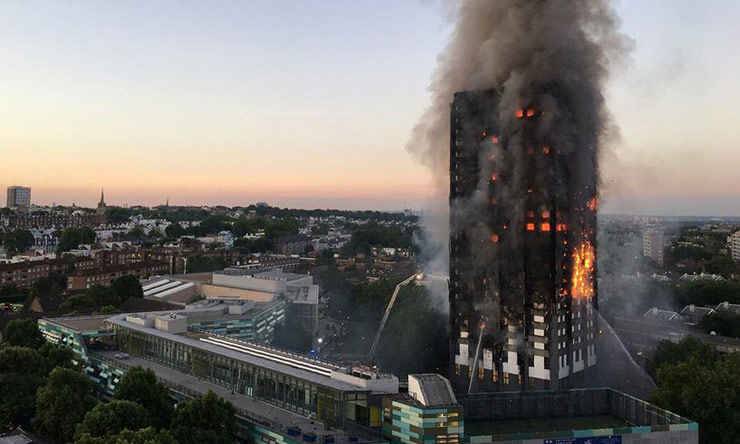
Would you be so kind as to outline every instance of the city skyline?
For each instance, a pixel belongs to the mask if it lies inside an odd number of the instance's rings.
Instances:
[[[428,102],[428,80],[451,29],[446,11],[434,2],[377,5],[365,1],[350,5],[291,5],[292,14],[285,14],[287,2],[256,2],[248,7],[222,4],[206,7],[193,3],[163,4],[147,7],[121,3],[91,9],[82,4],[49,4],[42,10],[16,2],[0,5],[2,53],[8,67],[0,87],[6,100],[0,108],[0,186],[31,185],[35,203],[95,206],[102,186],[111,205],[165,203],[242,205],[261,200],[278,206],[390,209],[417,208],[439,196],[426,169],[404,150],[413,126]],[[622,136],[613,148],[619,161],[604,161],[604,212],[611,213],[740,216],[739,184],[732,169],[739,159],[733,149],[740,137],[732,132],[732,104],[740,95],[731,75],[739,66],[730,44],[740,33],[732,25],[740,15],[740,5],[714,0],[698,8],[685,0],[668,5],[621,3],[622,31],[637,42],[628,62],[616,72],[606,97]]]

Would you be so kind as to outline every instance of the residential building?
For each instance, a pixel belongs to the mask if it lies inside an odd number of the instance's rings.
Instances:
[[[662,266],[664,262],[664,256],[665,242],[663,229],[658,227],[651,227],[643,230],[643,256],[647,257],[651,259],[660,266]]]
[[[61,260],[53,260],[47,259],[39,261],[25,261],[21,262],[0,264],[0,286],[7,285],[13,285],[19,288],[29,288],[39,279],[47,277],[53,273],[63,273],[68,269],[68,264]]]
[[[441,443],[454,444],[463,442],[464,431],[462,406],[458,403],[448,379],[436,374],[410,374],[408,378],[408,394],[385,398],[383,408],[383,434],[391,443],[414,444]]]
[[[728,241],[730,252],[733,260],[740,262],[740,229],[729,236]]]
[[[450,175],[450,260],[449,264],[450,338],[450,379],[456,393],[567,388],[584,381],[597,361],[595,346],[597,292],[595,282],[596,246],[596,173],[588,168],[570,170],[567,165],[595,165],[596,161],[590,149],[560,150],[541,139],[537,129],[540,113],[534,108],[516,110],[516,138],[499,132],[499,92],[488,90],[455,93],[451,114]],[[508,155],[509,144],[515,144],[516,155]]]
[[[6,206],[9,208],[25,210],[29,210],[31,203],[31,187],[15,186],[11,186],[7,188],[7,193]]]
[[[94,286],[109,286],[113,280],[124,276],[131,275],[141,279],[147,278],[153,275],[157,275],[166,274],[169,268],[168,264],[159,262],[140,262],[126,265],[119,265],[107,267],[101,267],[88,270],[76,271],[68,276],[68,290],[82,290],[90,288]]]

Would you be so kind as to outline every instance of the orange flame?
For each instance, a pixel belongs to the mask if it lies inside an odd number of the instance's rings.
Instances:
[[[546,232],[552,231],[551,230],[551,224],[546,222],[541,224],[541,231]]]
[[[595,248],[588,242],[584,242],[577,247],[573,252],[573,264],[571,282],[571,293],[573,298],[578,299],[586,299],[591,298],[594,294],[594,279],[595,255]]]
[[[526,226],[526,230],[529,231],[535,231],[535,224],[533,223],[527,223]]]
[[[494,233],[492,235],[491,233],[490,239],[492,243],[497,243],[499,242],[499,238],[498,234]]]
[[[492,182],[496,182],[497,180],[497,176],[495,173],[491,175],[491,180]]]
[[[548,146],[544,146],[543,148],[543,152],[545,155],[549,155],[550,154],[551,148]]]
[[[515,116],[519,119],[520,119],[524,118],[525,114],[525,110],[523,109],[518,109],[517,111],[516,109]]]
[[[499,137],[495,135],[491,137],[491,139],[492,143],[497,144],[499,143]]]
[[[534,116],[536,112],[534,108],[528,108],[526,112],[527,117],[534,117]]]
[[[594,197],[588,201],[587,205],[588,209],[592,211],[596,211],[598,207],[598,199],[595,197]]]

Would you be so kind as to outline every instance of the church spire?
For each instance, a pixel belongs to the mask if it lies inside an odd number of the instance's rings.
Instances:
[[[104,193],[104,188],[101,187],[101,194],[99,204],[99,206],[105,206]]]

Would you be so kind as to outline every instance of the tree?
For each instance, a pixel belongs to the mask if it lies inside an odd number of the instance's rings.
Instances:
[[[201,443],[230,444],[234,442],[234,436],[236,431],[235,410],[232,404],[209,391],[205,396],[183,402],[177,408],[174,415],[171,429],[174,436],[180,444],[197,444]]]
[[[44,380],[43,376],[47,370],[47,366],[42,356],[35,350],[24,347],[11,346],[0,349],[0,431],[7,426],[27,425],[35,414],[36,396],[37,389],[42,385]]]
[[[91,410],[97,402],[94,395],[94,385],[88,378],[76,371],[68,369],[56,368],[49,376],[45,385],[38,389],[36,398],[37,414],[34,423],[36,430],[46,437],[58,443],[72,441],[76,425],[83,420],[87,412]]]
[[[115,224],[120,224],[124,223],[129,220],[132,213],[130,209],[119,207],[108,207],[106,209],[105,216],[108,223]]]
[[[28,295],[27,290],[18,288],[18,287],[12,284],[8,284],[0,287],[0,303],[23,303],[27,299]]]
[[[661,367],[669,365],[674,365],[694,359],[705,362],[713,362],[717,359],[718,353],[711,347],[706,345],[696,338],[689,336],[678,343],[674,343],[669,341],[661,341],[656,348],[651,360],[648,363],[648,371],[654,378]]]
[[[740,433],[740,354],[732,353],[723,356],[714,361],[703,361],[694,357],[686,361],[662,366],[658,369],[657,388],[653,395],[653,402],[659,406],[696,421],[700,424],[700,442],[706,444],[734,444]]]
[[[126,275],[113,280],[111,287],[113,291],[121,302],[123,302],[132,297],[141,299],[143,296],[143,291],[138,279],[132,275]]]
[[[156,376],[152,370],[139,367],[135,367],[128,370],[118,385],[114,394],[115,399],[132,401],[137,403],[144,407],[149,413],[152,426],[159,428],[165,427],[169,424],[172,413],[172,399],[170,398],[169,391],[164,385],[157,381]]]
[[[226,267],[226,262],[224,258],[219,256],[218,257],[200,256],[201,255],[188,258],[187,269],[188,273],[209,272],[222,269]]]
[[[84,227],[76,228],[73,227],[64,229],[59,237],[57,244],[57,252],[60,253],[68,251],[78,247],[81,244],[93,244],[96,240],[96,234],[90,227]]]
[[[146,233],[144,231],[140,226],[137,226],[132,229],[126,234],[126,238],[131,241],[140,242],[147,239]]]
[[[168,225],[165,229],[165,234],[168,238],[172,239],[176,239],[186,234],[186,231],[179,223],[175,222]]]
[[[29,230],[18,229],[7,233],[6,233],[0,237],[8,253],[13,254],[25,251],[33,245],[35,241],[33,234]]]
[[[35,349],[42,346],[45,341],[37,326],[36,321],[31,319],[17,319],[9,322],[6,327],[3,336],[5,343],[12,346],[27,347]]]
[[[78,437],[85,435],[92,437],[104,437],[118,434],[124,430],[138,430],[149,426],[149,415],[146,409],[140,405],[131,401],[114,399],[106,403],[100,403],[86,414],[83,421],[77,427],[75,436]]]
[[[88,434],[82,434],[75,440],[75,444],[178,444],[168,430],[157,430],[151,426],[137,431],[128,430],[124,430],[117,434],[103,437],[93,437]]]
[[[44,374],[50,373],[53,369],[58,367],[65,368],[74,368],[73,364],[74,354],[70,348],[47,342],[38,349],[39,354],[42,356],[46,363],[46,369]]]
[[[709,333],[714,332],[719,335],[740,338],[740,315],[734,314],[733,312],[723,311],[716,311],[704,317],[700,322],[700,326],[705,332]]]
[[[59,309],[62,313],[83,312],[93,312],[96,305],[95,297],[88,292],[83,292],[85,293],[75,294],[70,296],[60,305]]]

